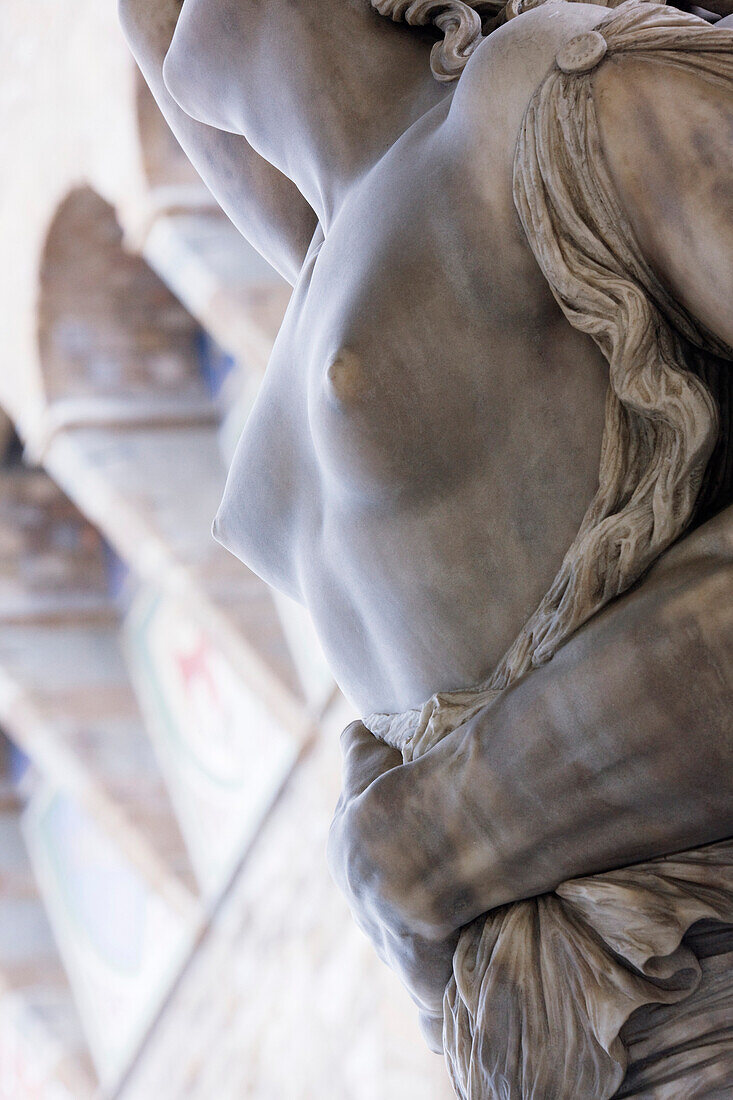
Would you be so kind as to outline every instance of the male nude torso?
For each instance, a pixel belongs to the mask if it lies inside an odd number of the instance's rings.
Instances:
[[[608,368],[590,340],[571,329],[555,303],[525,240],[512,201],[512,161],[523,110],[567,27],[561,19],[531,45],[510,26],[475,55],[459,86],[411,126],[347,193],[325,234],[318,230],[300,276],[261,391],[238,448],[216,527],[218,537],[266,580],[307,604],[340,685],[364,712],[414,707],[435,690],[476,682],[491,669],[551,582],[596,486]],[[596,22],[603,12],[585,9],[581,23]]]
[[[563,43],[607,17],[604,9],[553,3],[515,19],[477,49],[454,90],[437,88],[428,72],[429,42],[367,18],[367,0],[249,3],[238,0],[186,0],[165,66],[166,90],[157,76],[164,52],[133,32],[141,64],[172,124],[235,221],[268,252],[273,231],[288,222],[274,253],[296,288],[260,397],[243,436],[216,525],[220,538],[262,576],[307,603],[341,684],[363,712],[404,710],[436,690],[473,684],[488,672],[547,590],[595,489],[609,368],[592,342],[571,327],[556,304],[519,225],[512,196],[512,163],[524,112]],[[460,927],[496,906],[554,889],[560,880],[730,835],[728,811],[710,813],[707,776],[729,774],[726,693],[700,676],[710,664],[689,621],[712,623],[710,654],[720,651],[720,599],[700,598],[698,566],[675,630],[666,598],[680,591],[679,577],[650,605],[653,580],[611,609],[611,653],[597,642],[607,618],[597,617],[551,662],[467,723],[408,767],[357,723],[346,735],[347,780],[332,831],[331,864],[364,927],[437,1025]],[[614,58],[599,67],[593,87],[606,160],[638,246],[672,298],[724,342],[733,343],[730,164],[731,97],[672,67]],[[659,814],[649,791],[674,791],[675,815]],[[244,179],[253,182],[260,215],[253,234]],[[688,750],[691,724],[706,730]],[[683,782],[696,775],[692,798]]]
[[[253,570],[309,607],[334,675],[361,712],[398,711],[418,705],[433,692],[475,684],[493,668],[548,588],[596,488],[609,368],[592,340],[571,328],[554,299],[524,236],[512,199],[512,164],[524,110],[563,42],[603,20],[605,8],[554,2],[510,21],[477,48],[457,85],[437,86],[429,70],[429,46],[374,15],[375,55],[353,81],[362,43],[349,37],[349,21],[369,18],[365,3],[325,0],[296,13],[289,5],[232,5],[231,0],[185,0],[164,70],[168,87],[188,113],[221,130],[242,133],[259,153],[296,182],[318,219],[263,386],[238,448],[216,525],[217,536]],[[599,87],[613,125],[626,108],[622,90]],[[675,244],[655,241],[661,266],[671,267]]]

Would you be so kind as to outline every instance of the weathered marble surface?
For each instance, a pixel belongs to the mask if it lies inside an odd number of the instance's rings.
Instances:
[[[239,446],[215,529],[218,537],[261,575],[308,605],[341,685],[364,714],[403,715],[369,723],[420,765],[481,713],[492,719],[503,689],[533,698],[538,670],[585,622],[631,585],[690,526],[731,503],[729,362],[733,355],[733,224],[729,128],[733,124],[732,33],[690,16],[633,0],[611,14],[594,4],[494,5],[452,2],[381,0],[378,12],[416,25],[436,23],[445,41],[381,21],[359,0],[253,4],[224,0],[184,0],[147,14],[139,0],[124,0],[128,34],[161,106],[246,233],[294,276],[295,288],[262,391]],[[503,873],[509,906],[475,922],[458,943],[443,1040],[456,1089],[464,1097],[610,1096],[620,1083],[626,1058],[618,1034],[633,1009],[662,997],[654,962],[624,951],[599,902],[590,916],[577,899],[514,900],[616,862],[665,854],[684,843],[673,830],[640,829],[636,857],[628,854],[634,822],[620,811],[625,802],[642,812],[655,785],[681,822],[697,821],[689,844],[730,835],[730,822],[699,799],[699,780],[686,787],[678,755],[670,777],[664,750],[681,743],[676,685],[661,699],[652,680],[640,686],[639,734],[614,749],[634,763],[622,782],[603,762],[615,726],[588,757],[582,785],[550,793],[566,839],[529,821],[522,857],[499,850],[486,875]],[[359,878],[346,858],[346,883],[357,915],[420,1002],[432,1041],[441,1011],[430,1001],[461,926],[487,908],[463,888],[475,854],[470,831],[450,833],[454,854],[416,827],[414,850],[430,857],[449,918],[437,928],[409,911],[408,850],[393,864],[396,935],[408,963],[385,947],[391,916],[380,908],[380,866]],[[732,921],[727,888],[711,902],[706,853],[687,859],[706,868],[669,928],[664,925],[662,870],[632,868],[627,920],[639,917],[650,954],[669,955],[685,994],[699,978],[692,954],[676,955],[676,943],[697,916]],[[430,808],[406,797],[384,807],[382,835],[451,810],[451,772],[444,769]],[[517,726],[503,744],[520,790],[542,789],[541,761],[523,752],[536,741]],[[731,750],[726,678],[711,685],[710,723],[703,737],[727,766]],[[555,774],[573,776],[577,714],[569,712]],[[400,756],[366,739],[367,759],[397,775]],[[581,660],[556,690],[592,697]],[[463,746],[476,775],[493,742],[491,732]],[[702,1069],[684,1083],[685,1095],[711,1095],[719,1085]],[[495,829],[475,786],[467,811]],[[616,889],[609,878],[592,877],[584,899]],[[728,875],[728,847],[715,848],[716,876]],[[679,680],[695,684],[701,670],[693,654]],[[240,168],[255,183],[247,194],[231,190]],[[542,869],[534,889],[522,878],[525,863]],[[647,667],[665,669],[665,654],[657,648]],[[548,1053],[563,1018],[561,1053]],[[646,581],[628,599],[643,608]],[[507,964],[494,958],[498,928]],[[726,670],[720,635],[711,651]],[[622,715],[626,683],[615,681]]]
[[[453,707],[445,711],[441,743],[400,768],[400,756],[370,738],[361,724],[345,733],[345,791],[330,838],[331,864],[363,928],[412,990],[432,1039],[441,1042],[443,1006],[450,1022],[465,1012],[452,981],[444,1003],[443,991],[453,969],[470,1013],[483,1012],[481,1059],[499,1069],[516,1033],[553,1035],[553,1057],[547,1059],[542,1041],[525,1045],[522,1082],[508,1081],[509,1095],[546,1095],[611,1096],[620,1080],[627,1055],[623,1024],[637,1006],[667,998],[704,996],[694,959],[675,950],[690,924],[708,915],[731,920],[731,846],[686,855],[680,869],[672,861],[566,883],[536,903],[505,904],[558,886],[561,879],[646,858],[733,833],[732,783],[733,671],[725,656],[733,650],[730,590],[733,559],[733,516],[729,508],[664,555],[640,589],[624,597],[582,628],[552,661],[461,724]],[[720,977],[711,1011],[698,1013],[699,1041],[708,1027],[722,1051],[707,1068],[716,1081],[730,1054],[725,1015],[732,1017],[730,987],[722,994]],[[632,972],[650,954],[660,956],[643,983]],[[654,987],[662,974],[677,976],[670,992]],[[456,951],[455,926],[473,922]],[[473,920],[485,908],[493,911],[490,920]],[[547,1076],[573,1068],[568,1080]],[[482,965],[466,967],[477,951]]]

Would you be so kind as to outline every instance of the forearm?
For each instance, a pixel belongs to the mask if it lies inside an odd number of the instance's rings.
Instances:
[[[429,70],[429,44],[421,34],[405,33],[372,10],[367,0],[309,0],[295,3],[291,0],[186,0],[165,63],[165,83],[173,97],[190,116],[216,127],[245,135],[250,144],[298,185],[326,226],[354,187],[408,127],[444,96]]]
[[[730,609],[733,589],[733,521],[722,515],[675,548],[642,585],[588,624],[545,667],[538,669],[417,762],[378,778],[372,792],[396,831],[384,843],[401,854],[383,886],[384,895],[400,897],[400,912],[411,914],[411,927],[440,936],[499,904],[551,889],[566,878],[643,860],[733,835],[733,614]],[[380,817],[373,803],[365,829]],[[400,812],[390,817],[389,806],[399,797]],[[378,839],[370,835],[368,849],[378,850]]]
[[[151,5],[149,0],[120,0],[120,21],[130,48],[161,111],[187,156],[220,205],[244,236],[291,284],[295,282],[316,226],[316,216],[294,184],[254,151],[243,137],[207,126],[189,117],[175,102],[166,89],[163,80],[163,62],[175,28],[180,5],[179,0],[169,0]]]

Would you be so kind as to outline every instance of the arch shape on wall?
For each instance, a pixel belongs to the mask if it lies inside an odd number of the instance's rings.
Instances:
[[[213,420],[215,412],[198,364],[201,328],[142,257],[126,250],[114,208],[89,186],[74,188],[59,205],[46,235],[40,267],[37,306],[37,343],[45,402],[43,434],[79,424],[115,424]]]

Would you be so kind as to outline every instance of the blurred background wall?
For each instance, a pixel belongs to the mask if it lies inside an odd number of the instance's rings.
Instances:
[[[0,1099],[230,1100],[448,1100],[443,1064],[424,1049],[410,1001],[362,937],[326,872],[325,840],[339,785],[338,733],[354,715],[336,690],[304,612],[271,591],[211,540],[210,529],[231,452],[260,382],[289,290],[228,224],[183,158],[137,73],[118,30],[114,0],[3,0],[0,18],[1,183],[0,548]]]

